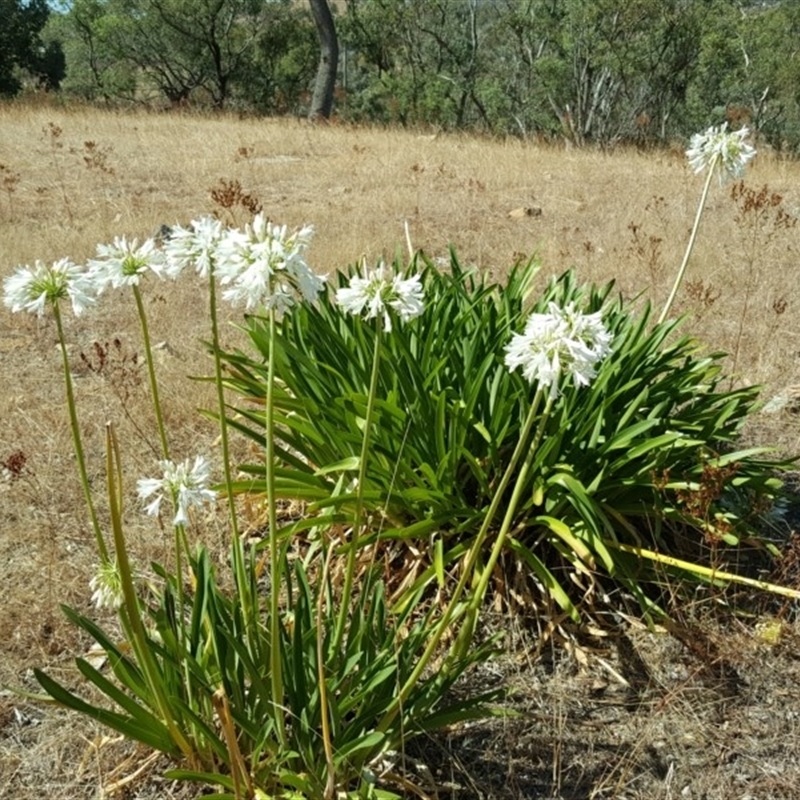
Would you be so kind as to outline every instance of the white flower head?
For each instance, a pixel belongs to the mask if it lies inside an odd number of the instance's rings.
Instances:
[[[325,278],[314,274],[305,261],[305,253],[313,234],[313,228],[307,226],[290,234],[285,226],[272,225],[263,214],[258,214],[252,223],[247,225],[244,231],[231,230],[221,238],[216,254],[218,259],[214,271],[224,288],[222,296],[234,304],[244,303],[247,311],[262,308],[284,311],[295,304],[298,293],[304,301],[313,302],[323,287]]]
[[[208,488],[210,476],[210,466],[204,457],[197,456],[192,466],[189,459],[177,464],[169,460],[160,462],[164,477],[155,479],[141,479],[136,483],[140,499],[145,500],[155,495],[154,499],[146,506],[145,511],[148,515],[155,516],[159,515],[160,505],[165,495],[170,497],[174,505],[175,514],[172,525],[185,525],[189,522],[188,511],[190,507],[202,507],[205,502],[214,502],[217,494]]]
[[[4,280],[4,303],[12,312],[25,311],[43,316],[48,306],[64,298],[70,298],[75,315],[79,315],[88,307],[94,303],[98,287],[91,274],[65,257],[49,266],[37,260],[32,268],[27,265],[18,267],[14,274]]]
[[[576,311],[572,302],[563,308],[550,301],[547,314],[535,313],[530,316],[522,334],[514,334],[511,341],[506,347],[505,363],[511,371],[521,366],[523,376],[528,380],[550,388],[550,398],[557,397],[561,375],[571,375],[577,386],[588,385],[596,374],[596,364],[610,353],[611,335],[604,326],[600,312],[585,314]]]
[[[176,278],[185,267],[192,266],[202,278],[206,278],[213,269],[216,259],[216,252],[224,232],[222,223],[213,217],[207,216],[193,221],[188,229],[178,225],[173,227],[164,245],[166,260],[165,273],[172,278]]]
[[[97,258],[88,261],[88,266],[98,282],[98,286],[101,291],[109,284],[115,289],[127,286],[138,285],[142,275],[150,271],[160,276],[164,269],[164,261],[162,253],[158,250],[154,239],[147,239],[140,247],[137,238],[129,241],[124,237],[116,237],[111,245],[101,244],[97,246]]]
[[[743,175],[745,165],[756,155],[756,150],[744,140],[749,134],[748,128],[744,127],[737,131],[727,131],[727,122],[719,126],[712,126],[703,133],[693,135],[690,141],[690,146],[686,153],[691,167],[697,174],[708,168],[714,168],[719,161],[722,173],[733,178],[738,178]]]
[[[336,293],[337,302],[348,312],[354,315],[363,315],[366,320],[383,315],[384,329],[390,333],[392,329],[391,310],[398,314],[402,322],[406,322],[422,314],[424,307],[424,295],[419,274],[405,279],[401,273],[392,273],[382,261],[376,269],[369,270],[364,263],[364,276],[353,275],[349,287],[339,288]]]
[[[124,596],[122,586],[122,580],[116,563],[106,562],[99,567],[97,572],[90,581],[90,588],[93,592],[91,600],[98,609],[106,609],[117,610],[124,604]]]

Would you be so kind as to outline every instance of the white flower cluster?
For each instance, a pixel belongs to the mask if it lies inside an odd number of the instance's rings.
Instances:
[[[215,271],[222,285],[227,287],[222,296],[236,305],[243,302],[248,311],[261,307],[283,311],[293,305],[296,292],[304,301],[313,302],[323,287],[325,277],[318,276],[309,268],[303,257],[314,231],[310,226],[290,234],[285,226],[274,226],[260,213],[252,223],[246,226],[244,231],[233,230],[220,239],[216,252],[218,262]]]
[[[141,276],[150,270],[161,277],[163,270],[164,260],[153,239],[148,239],[139,247],[137,238],[129,241],[124,237],[117,237],[111,245],[97,245],[97,258],[88,261],[89,276],[95,280],[98,294],[109,284],[115,289],[138,285]]]
[[[79,315],[95,302],[96,286],[95,281],[84,269],[65,258],[55,262],[49,266],[37,260],[32,268],[26,265],[18,268],[15,273],[4,280],[4,303],[12,312],[25,311],[43,316],[48,306],[57,303],[64,298],[70,298],[75,315]]]
[[[535,313],[529,316],[523,334],[514,334],[511,341],[506,347],[505,363],[511,371],[519,367],[527,380],[549,390],[550,397],[555,398],[558,394],[560,381],[563,375],[571,376],[577,386],[588,385],[596,374],[596,365],[611,352],[611,335],[604,326],[600,312],[585,314],[576,311],[572,302],[563,308],[552,302],[548,305],[549,313]]]
[[[117,610],[123,605],[124,599],[121,576],[116,563],[106,562],[99,567],[97,572],[90,582],[90,588],[93,593],[90,599],[98,609],[104,609]]]
[[[719,126],[712,126],[703,133],[693,135],[690,141],[690,146],[686,153],[691,167],[695,173],[700,173],[709,168],[714,168],[719,162],[724,173],[734,179],[743,176],[745,165],[756,155],[756,150],[745,141],[749,133],[748,127],[744,127],[736,131],[727,131],[727,122]]]
[[[147,239],[140,246],[137,239],[115,238],[112,244],[98,245],[96,256],[81,267],[64,258],[49,266],[37,261],[34,267],[20,266],[4,283],[4,303],[14,312],[23,310],[43,315],[48,307],[68,297],[76,314],[82,313],[107,286],[118,288],[136,286],[144,275],[151,272],[161,277],[177,278],[184,268],[191,265],[204,278],[213,272],[224,288],[223,297],[234,303],[244,302],[247,310],[262,308],[284,311],[294,305],[297,295],[304,301],[313,302],[323,287],[325,278],[314,273],[305,261],[305,254],[314,230],[308,226],[292,233],[284,226],[275,226],[260,213],[244,230],[224,228],[218,220],[208,217],[193,221],[189,228],[174,227],[162,250],[154,239]]]
[[[384,328],[389,333],[392,329],[390,310],[398,314],[402,322],[406,322],[420,315],[424,311],[423,292],[419,274],[406,279],[400,274],[391,273],[382,262],[375,270],[369,270],[364,263],[364,276],[353,276],[348,287],[337,289],[336,296],[337,302],[348,312],[357,316],[363,314],[366,319],[376,318],[382,315]]]
[[[201,508],[206,502],[214,502],[217,494],[208,488],[210,477],[210,466],[205,458],[198,456],[192,465],[188,459],[178,464],[168,460],[162,461],[160,465],[163,472],[163,478],[141,479],[137,482],[137,488],[140,499],[146,500],[155,494],[154,499],[145,507],[145,512],[152,516],[158,516],[162,499],[167,495],[175,505],[175,514],[172,525],[186,525],[189,521],[188,512],[191,507]]]

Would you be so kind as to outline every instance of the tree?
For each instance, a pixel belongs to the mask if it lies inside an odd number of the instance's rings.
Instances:
[[[39,35],[48,18],[49,10],[46,0],[0,0],[0,78],[0,95],[14,96],[20,89],[21,84],[16,74],[16,69],[26,69],[34,72],[37,67],[53,67],[52,60],[49,65],[44,64],[45,49]],[[53,80],[58,81],[57,69],[51,70]],[[50,53],[51,59],[56,54]]]
[[[492,57],[484,40],[498,13],[493,4],[479,0],[351,0],[345,20],[345,36],[348,48],[359,54],[355,59],[356,81],[370,83],[364,92],[369,98],[368,112],[381,114],[388,121],[433,123],[442,127],[464,127],[480,121],[485,127],[492,127],[483,96],[486,77],[490,74]]]
[[[130,89],[130,82],[120,81],[123,75],[145,77],[139,84],[152,84],[171,102],[176,104],[186,101],[197,90],[204,90],[215,106],[221,109],[228,100],[233,82],[250,56],[260,31],[265,11],[263,0],[74,0],[68,16],[81,46],[73,52],[84,57],[83,72],[89,65],[89,72],[101,95],[122,93],[119,89]]]
[[[170,101],[178,103],[186,100],[194,89],[203,88],[210,94],[214,106],[222,109],[229,95],[231,80],[241,67],[257,35],[263,4],[260,0],[127,0],[128,10],[121,32],[125,33],[121,51],[127,50],[129,58],[150,75]]]
[[[320,47],[320,56],[309,113],[309,119],[323,118],[328,119],[332,112],[338,65],[339,48],[337,34],[332,12],[328,0],[308,0],[317,30]]]

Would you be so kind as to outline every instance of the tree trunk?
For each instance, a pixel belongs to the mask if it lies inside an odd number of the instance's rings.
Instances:
[[[320,59],[314,86],[309,115],[310,119],[329,118],[332,112],[338,64],[338,41],[332,13],[328,0],[308,0],[315,22],[320,44]]]

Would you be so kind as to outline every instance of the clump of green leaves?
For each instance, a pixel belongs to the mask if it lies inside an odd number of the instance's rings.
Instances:
[[[779,466],[758,450],[734,451],[738,433],[757,402],[757,387],[723,391],[720,353],[704,353],[697,342],[679,334],[677,321],[653,324],[648,306],[638,309],[613,294],[613,286],[580,286],[571,272],[551,281],[531,304],[531,288],[538,268],[534,262],[516,266],[501,285],[462,268],[453,252],[449,272],[441,272],[423,260],[417,261],[426,295],[426,312],[386,341],[379,370],[378,408],[364,498],[378,523],[367,539],[405,539],[431,554],[416,588],[459,559],[477,532],[516,443],[533,394],[532,388],[503,364],[503,348],[531,312],[572,303],[589,313],[600,311],[612,336],[611,351],[588,388],[564,385],[545,422],[544,436],[530,468],[509,543],[541,588],[577,619],[576,593],[555,577],[556,570],[605,575],[625,585],[649,609],[640,559],[627,548],[681,555],[674,532],[688,527],[700,539],[710,534],[731,547],[758,537],[748,519],[734,512],[731,493],[768,505],[781,487],[773,472]],[[278,494],[306,499],[310,512],[344,513],[353,497],[332,488],[355,476],[375,332],[340,314],[330,291],[282,322],[275,343],[277,451],[283,463],[277,483]],[[226,355],[230,385],[244,400],[229,423],[255,439],[263,423],[264,365],[259,359],[240,353]],[[701,519],[681,498],[699,487],[709,462],[721,469],[736,465]],[[245,465],[253,480],[238,483],[236,491],[262,491],[263,464]],[[252,317],[247,330],[258,351],[266,355],[265,328],[260,318]]]

